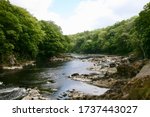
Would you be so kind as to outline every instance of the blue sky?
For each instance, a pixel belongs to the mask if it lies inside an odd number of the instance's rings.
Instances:
[[[113,24],[117,22],[122,20],[127,19],[138,14],[143,8],[143,7],[146,3],[150,2],[150,0],[10,0],[11,3],[22,7],[26,9],[39,20],[50,20],[54,21],[57,25],[61,26],[62,30],[64,34],[73,34],[89,30],[93,30],[98,28],[102,28]]]
[[[52,5],[49,9],[49,12],[54,12],[61,15],[61,17],[69,17],[71,14],[72,16],[72,14],[75,10],[75,9],[78,5],[81,0],[53,0]]]

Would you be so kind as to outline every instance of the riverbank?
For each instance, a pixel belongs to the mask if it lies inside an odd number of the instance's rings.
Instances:
[[[13,55],[12,58],[8,58],[10,59],[8,63],[6,64],[0,65],[0,70],[20,70],[26,67],[31,66],[36,66],[36,63],[38,63],[38,61],[17,61],[15,57]],[[49,63],[58,62],[63,62],[73,60],[74,58],[72,55],[68,54],[60,54],[56,56],[54,56],[49,58],[47,62]],[[40,62],[46,62],[41,60],[40,60]]]
[[[146,64],[148,66],[149,66],[149,61],[147,60],[139,60],[131,61],[131,59],[127,57],[115,56],[101,56],[103,57],[89,58],[87,60],[93,62],[94,66],[88,69],[99,72],[100,73],[92,74],[78,74],[76,73],[71,75],[70,77],[71,79],[80,81],[84,82],[101,87],[110,88],[105,94],[99,96],[95,96],[87,95],[81,92],[74,90],[75,91],[70,91],[68,95],[69,95],[70,99],[150,99],[150,94],[148,90],[150,87],[150,86],[146,83],[150,81],[149,76],[146,76],[148,75],[150,75],[149,67],[144,68]],[[135,86],[139,87],[140,85],[144,88],[141,92],[140,97],[138,92],[137,94],[139,88],[135,88]],[[132,90],[129,95],[128,92],[129,91],[131,90],[131,89],[132,87]],[[136,78],[140,75],[138,74],[142,74],[140,77]],[[146,94],[141,95],[145,91]],[[133,95],[131,97],[131,94],[135,94]],[[143,70],[145,68],[144,73]],[[145,70],[146,71],[148,72],[145,73]],[[148,74],[145,76],[144,74]],[[139,83],[137,86],[137,82]],[[144,87],[146,86],[146,90]],[[134,91],[135,89],[135,92],[132,91]]]
[[[1,68],[0,69],[3,70],[20,70],[28,66],[35,66],[36,64],[36,62],[34,61],[25,61],[27,62],[22,62],[18,64],[10,65],[1,65]]]
[[[120,85],[120,86],[117,84],[114,85],[109,91],[104,94],[100,96],[100,99],[121,99],[126,100],[124,99],[131,100],[149,100],[150,98],[150,84],[149,86],[150,82],[150,61],[147,61],[145,65],[142,68],[139,73],[136,74],[136,76],[131,78],[128,82],[123,82],[125,83]]]

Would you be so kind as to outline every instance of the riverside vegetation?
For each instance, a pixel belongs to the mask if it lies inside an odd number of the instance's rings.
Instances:
[[[63,57],[61,53],[71,53],[100,54],[106,54],[109,56],[101,57],[91,57],[87,58],[88,61],[92,61],[96,65],[92,68],[88,68],[91,70],[95,70],[104,74],[101,76],[98,74],[74,74],[69,78],[76,80],[81,80],[88,83],[101,87],[106,87],[111,88],[106,93],[100,96],[92,96],[83,94],[77,91],[70,91],[70,95],[71,99],[150,99],[150,73],[149,69],[150,47],[150,3],[147,3],[144,7],[144,9],[140,12],[138,16],[135,16],[129,19],[118,22],[112,26],[108,26],[108,27],[91,31],[87,31],[79,33],[72,35],[63,35],[60,27],[56,25],[53,21],[39,21],[23,8],[13,5],[7,0],[0,0],[0,67],[1,69],[9,67],[18,66],[21,68],[29,63],[34,64],[33,61],[40,62],[44,60],[51,62],[55,61],[56,59],[63,61],[63,59],[69,60],[70,58]],[[106,62],[108,66],[102,66],[102,62]],[[118,55],[114,57],[108,55]],[[79,95],[81,96],[72,96],[75,94]],[[121,56],[125,56],[122,59]]]

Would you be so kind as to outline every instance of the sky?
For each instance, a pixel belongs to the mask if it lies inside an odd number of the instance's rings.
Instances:
[[[27,10],[34,16],[39,20],[47,20],[47,21],[51,20],[61,27],[64,34],[74,34],[80,32],[101,28],[112,25],[117,22],[120,21],[124,20],[136,15],[142,10],[144,5],[149,2],[150,2],[150,0],[10,0],[11,3],[18,6],[25,8]]]

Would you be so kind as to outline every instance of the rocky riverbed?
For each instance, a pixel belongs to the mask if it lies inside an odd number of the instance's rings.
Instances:
[[[81,74],[75,73],[68,77],[74,80],[77,80],[85,82],[101,87],[109,88],[113,86],[118,80],[118,79],[119,78],[115,77],[119,75],[118,71],[119,66],[123,63],[128,64],[129,62],[127,58],[122,57],[118,56],[119,57],[115,56],[99,56],[101,57],[92,58],[84,59],[92,62],[93,62],[94,65],[91,67],[87,69],[94,71],[92,72],[94,73],[86,74]]]
[[[67,94],[70,100],[71,99],[132,99],[132,97],[127,93],[130,88],[129,88],[132,83],[134,84],[135,83],[137,79],[136,75],[139,76],[139,74],[143,73],[142,76],[143,77],[145,73],[145,72],[142,72],[141,68],[146,64],[148,64],[148,60],[140,60],[130,61],[132,60],[128,57],[114,56],[102,56],[94,58],[83,59],[83,61],[86,60],[90,61],[94,63],[94,66],[87,69],[89,69],[93,71],[97,71],[96,73],[86,74],[81,74],[75,73],[68,77],[74,80],[76,80],[84,82],[101,87],[110,88],[105,94],[98,96],[91,95],[87,95],[81,92],[75,90],[71,91]],[[149,76],[147,76],[143,78],[144,83],[145,82],[147,81]],[[146,72],[146,74],[150,75],[150,71],[148,72]],[[147,67],[144,69],[149,70]],[[140,83],[143,87],[144,87],[142,83]],[[137,94],[135,93],[134,93],[135,95]],[[149,87],[150,89],[150,86],[148,86]]]
[[[0,95],[1,99],[12,99],[35,100],[40,100],[55,99],[62,100],[66,99],[70,100],[77,99],[150,99],[150,85],[149,87],[150,81],[150,65],[149,60],[135,60],[129,57],[116,56],[102,55],[83,55],[71,57],[69,54],[68,56],[62,56],[50,58],[49,64],[45,66],[29,68],[21,70],[9,70],[0,74],[1,79],[0,86]],[[29,64],[24,64],[25,67]],[[13,83],[15,85],[9,85]],[[33,63],[29,62],[31,64]]]

